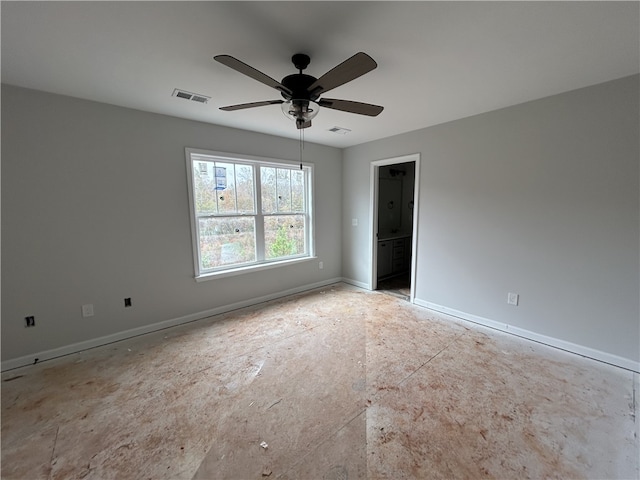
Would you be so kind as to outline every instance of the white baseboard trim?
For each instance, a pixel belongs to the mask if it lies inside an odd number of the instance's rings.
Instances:
[[[345,278],[343,277],[341,280],[342,282],[359,287],[365,289],[370,290],[371,286],[367,283],[358,281],[353,279]]]
[[[267,295],[230,304],[168,320],[123,331],[89,340],[4,361],[0,364],[2,372],[9,370],[80,352],[86,350],[157,331],[195,321],[242,308],[251,306],[295,294],[337,283],[343,281],[339,277],[297,287]]]
[[[478,316],[415,298],[414,303],[419,306],[455,317],[470,322],[481,325],[527,339],[582,356],[609,364],[638,373],[640,373],[640,362],[569,342],[559,339],[536,333],[531,331]]]

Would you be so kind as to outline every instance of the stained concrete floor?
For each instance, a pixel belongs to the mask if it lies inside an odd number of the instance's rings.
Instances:
[[[369,479],[388,478],[638,478],[638,374],[431,312],[390,295],[338,284],[2,374],[2,479]]]

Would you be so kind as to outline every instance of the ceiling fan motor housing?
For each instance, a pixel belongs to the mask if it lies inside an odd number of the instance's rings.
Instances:
[[[310,59],[306,54],[296,54],[291,58],[294,65],[299,71],[299,73],[286,76],[282,79],[281,84],[287,88],[291,93],[285,91],[281,91],[281,95],[288,101],[283,105],[283,112],[288,116],[295,119],[297,124],[298,128],[303,128],[318,113],[318,108],[316,104],[310,107],[310,103],[318,99],[320,95],[309,91],[309,87],[317,80],[315,77],[301,73],[308,66]]]
[[[313,94],[313,92],[309,92],[308,87],[312,85],[316,81],[315,77],[306,74],[298,73],[299,74],[294,74],[284,77],[281,83],[291,91],[293,95],[290,95],[286,92],[281,92],[281,95],[286,99],[316,100],[319,96],[319,94]]]

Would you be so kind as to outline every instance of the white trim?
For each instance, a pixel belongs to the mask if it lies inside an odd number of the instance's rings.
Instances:
[[[216,151],[187,147],[185,147],[185,152],[188,157],[191,154],[200,155],[208,157],[216,157],[238,163],[238,162],[247,161],[251,163],[255,163],[270,164],[264,166],[276,166],[284,164],[295,166],[300,164],[300,160],[292,160],[281,158],[258,156],[241,153],[236,153]],[[303,166],[313,166],[313,163],[303,162]]]
[[[200,258],[199,251],[197,226],[195,222],[196,215],[195,212],[194,191],[193,180],[193,165],[191,157],[191,153],[197,153],[197,151],[189,148],[185,148],[186,170],[188,197],[191,235],[194,274],[197,279],[199,272]]]
[[[413,302],[419,306],[455,317],[470,322],[481,325],[507,333],[569,352],[575,354],[616,366],[633,372],[640,373],[640,362],[625,358],[595,349],[541,334],[507,324],[496,321],[436,304],[417,299]]]
[[[342,278],[333,278],[327,280],[297,287],[256,298],[246,300],[175,318],[93,339],[49,350],[39,352],[16,358],[3,361],[0,370],[4,371],[30,365],[37,363],[90,349],[176,326],[192,322],[242,308],[255,305],[283,297],[341,282]]]
[[[362,289],[371,290],[369,284],[352,279],[343,277],[342,282],[362,288]]]
[[[196,282],[200,282],[234,276],[246,273],[255,272],[280,267],[288,266],[300,263],[308,262],[313,260],[317,260],[317,257],[303,256],[305,257],[297,257],[285,260],[259,263],[253,263],[247,266],[240,266],[236,268],[204,273],[195,277]]]
[[[420,169],[421,157],[419,153],[415,154],[414,179],[414,192],[413,203],[414,207],[412,216],[413,220],[411,260],[411,285],[409,299],[411,303],[415,303],[415,298],[417,274],[418,235],[419,227],[419,222],[420,174]]]
[[[287,296],[341,282],[353,285],[365,289],[369,289],[366,283],[343,277],[330,279],[243,301],[238,302],[140,327],[89,340],[4,361],[1,365],[1,371],[5,371],[34,364],[37,358],[38,363],[127,339],[199,320],[242,308],[255,305]],[[533,341],[635,372],[640,374],[640,363],[629,359],[533,332],[489,319],[418,299],[414,299],[415,305],[452,316],[468,322],[481,325]]]
[[[372,162],[370,166],[370,223],[371,227],[370,236],[370,255],[371,265],[368,288],[370,290],[375,290],[377,287],[377,274],[378,268],[377,263],[378,251],[378,238],[377,234],[378,230],[378,205],[379,187],[378,183],[379,177],[379,166],[377,162]]]
[[[414,200],[412,240],[411,277],[411,285],[409,299],[410,303],[414,303],[415,295],[415,288],[417,257],[417,249],[418,245],[417,240],[419,209],[420,165],[420,153],[416,153],[380,160],[372,161],[370,167],[370,223],[371,227],[370,238],[370,249],[371,267],[369,283],[367,287],[362,287],[371,290],[377,289],[377,244],[378,240],[377,236],[378,228],[378,191],[379,169],[380,166],[392,165],[402,163],[415,162],[414,177]]]

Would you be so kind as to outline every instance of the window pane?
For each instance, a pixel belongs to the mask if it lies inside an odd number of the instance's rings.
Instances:
[[[302,254],[306,253],[305,230],[305,215],[279,215],[264,217],[265,245],[265,255],[267,259],[272,259],[276,258]]]
[[[233,164],[219,162],[215,162],[216,178],[216,182],[218,186],[217,197],[218,213],[237,213],[236,204],[235,171],[235,165]]]
[[[210,214],[217,213],[217,207],[214,170],[214,162],[193,162],[193,174],[194,196],[195,209],[198,214]]]
[[[236,165],[236,181],[237,203],[237,209],[238,213],[255,213],[254,191],[254,182],[253,167],[249,165]]]
[[[291,212],[291,193],[290,170],[288,169],[277,168],[277,212]]]
[[[261,196],[262,202],[262,213],[273,213],[277,211],[276,194],[276,169],[271,167],[261,167],[261,188],[262,192]]]
[[[291,170],[291,189],[292,193],[291,206],[292,212],[305,212],[305,195],[304,172],[300,170]]]
[[[199,218],[199,240],[202,269],[209,269],[229,265],[234,265],[256,261],[255,234],[255,222],[254,217],[228,217],[224,218]]]

